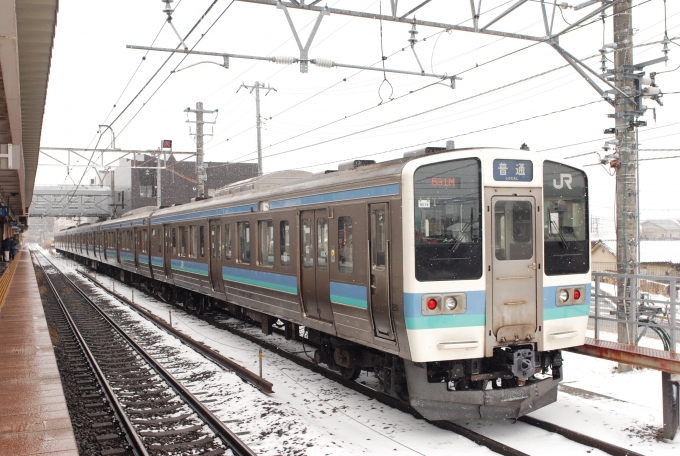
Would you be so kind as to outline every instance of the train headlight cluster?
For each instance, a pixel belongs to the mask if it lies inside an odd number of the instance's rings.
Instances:
[[[422,295],[421,307],[422,315],[428,316],[430,315],[453,314],[462,314],[466,312],[466,293],[446,293],[444,294],[428,294]]]
[[[556,296],[555,300],[557,306],[577,305],[581,304],[585,304],[586,298],[586,286],[572,286],[570,287],[558,287],[556,291]]]

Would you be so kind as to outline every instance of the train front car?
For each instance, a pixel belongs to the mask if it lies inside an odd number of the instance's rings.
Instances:
[[[590,293],[587,182],[585,173],[572,167],[543,159],[541,155],[523,151],[487,149],[424,156],[408,163],[403,170],[403,242],[404,310],[411,360],[404,360],[410,403],[426,418],[434,420],[515,418],[555,401],[562,376],[561,348],[583,345],[589,312]]]

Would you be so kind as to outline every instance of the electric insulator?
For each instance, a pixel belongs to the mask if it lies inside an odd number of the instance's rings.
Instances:
[[[294,64],[296,60],[295,57],[289,56],[275,56],[274,59],[275,63],[279,64],[288,65]]]
[[[318,66],[324,68],[329,68],[333,67],[334,63],[332,60],[328,59],[314,59],[313,63]]]

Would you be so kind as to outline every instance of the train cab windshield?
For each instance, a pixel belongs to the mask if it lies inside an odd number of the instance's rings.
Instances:
[[[546,275],[561,275],[581,273],[587,273],[589,269],[589,243],[587,177],[585,173],[574,168],[545,160],[544,165],[544,235],[545,271]]]
[[[478,159],[472,158],[426,165],[417,169],[414,175],[415,264],[416,280],[421,281],[465,280],[481,278],[482,273],[481,200],[481,164]]]

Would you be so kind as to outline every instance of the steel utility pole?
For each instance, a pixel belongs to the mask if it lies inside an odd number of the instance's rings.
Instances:
[[[632,126],[642,107],[636,106],[633,100],[641,100],[641,98],[628,97],[618,92],[615,99],[615,114],[616,148],[618,153],[616,175],[616,223],[617,245],[617,273],[622,274],[635,274],[639,269],[638,254],[638,225],[639,221],[637,169],[638,163],[638,152],[636,132]],[[614,59],[614,71],[616,87],[626,94],[633,95],[636,89],[633,73],[633,47],[632,0],[625,0],[614,5],[614,42],[615,46]],[[618,296],[625,298],[618,303],[619,318],[625,315],[631,315],[630,310],[635,308],[638,293],[636,281],[628,279],[619,279],[617,288]],[[627,325],[619,323],[618,328],[618,342],[628,344],[633,343]],[[627,371],[630,366],[619,364],[620,371]]]
[[[197,182],[198,198],[201,199],[205,198],[205,181],[208,179],[205,171],[203,159],[203,136],[212,136],[204,134],[203,125],[206,124],[215,124],[215,122],[205,122],[203,119],[203,113],[213,114],[218,112],[218,110],[203,110],[203,102],[197,102],[195,111],[187,107],[184,112],[196,114],[196,121],[191,121],[187,120],[188,123],[196,123],[196,129],[197,163]]]
[[[253,86],[249,86],[242,83],[237,92],[242,88],[250,89],[250,94],[255,90],[256,110],[256,118],[257,140],[258,164],[258,176],[262,176],[263,172],[261,137],[261,123],[262,125],[260,110],[260,89],[266,90],[266,97],[270,91],[278,91],[267,83],[267,86],[256,81]]]

